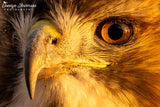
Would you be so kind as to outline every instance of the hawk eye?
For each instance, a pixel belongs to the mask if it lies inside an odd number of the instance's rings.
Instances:
[[[123,44],[127,42],[128,42],[128,41],[132,35],[132,28],[131,24],[125,23],[124,22],[124,21],[113,19],[115,20],[111,20],[103,22],[99,25],[97,29],[98,29],[97,32],[98,30],[98,34],[100,37],[101,38],[106,42],[112,44],[118,45]]]

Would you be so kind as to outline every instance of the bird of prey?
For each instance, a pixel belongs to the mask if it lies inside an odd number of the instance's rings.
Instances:
[[[6,4],[3,4],[3,0],[1,0],[0,7],[0,107],[159,107],[160,105],[160,0],[5,0]]]

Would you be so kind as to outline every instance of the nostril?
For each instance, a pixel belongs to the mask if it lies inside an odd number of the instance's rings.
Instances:
[[[53,39],[52,40],[52,44],[55,44],[53,45],[57,44],[57,38]]]

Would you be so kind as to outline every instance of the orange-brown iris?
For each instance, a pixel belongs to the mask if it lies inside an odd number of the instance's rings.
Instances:
[[[105,22],[102,27],[101,30],[101,36],[105,42],[106,41],[107,43],[114,44],[122,44],[127,42],[132,34],[132,31],[131,26],[128,25],[122,22],[117,22],[113,21],[115,22]]]

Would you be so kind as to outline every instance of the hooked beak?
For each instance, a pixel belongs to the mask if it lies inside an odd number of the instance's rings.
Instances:
[[[59,37],[60,37],[60,35],[58,31],[57,33],[57,29],[55,25],[51,22],[47,20],[41,20],[32,26],[29,34],[29,38],[28,38],[25,50],[24,57],[24,69],[26,82],[29,94],[31,99],[33,99],[36,85],[38,75],[41,69],[44,68],[46,61],[47,54],[46,50],[46,46],[51,46],[50,41]]]
[[[44,64],[45,58],[45,51],[44,53],[45,48],[42,42],[42,38],[40,34],[36,32],[34,32],[30,37],[28,42],[27,45],[25,52],[24,65],[25,77],[28,90],[29,94],[32,100],[34,96],[35,88],[36,84],[38,75],[40,71]]]

